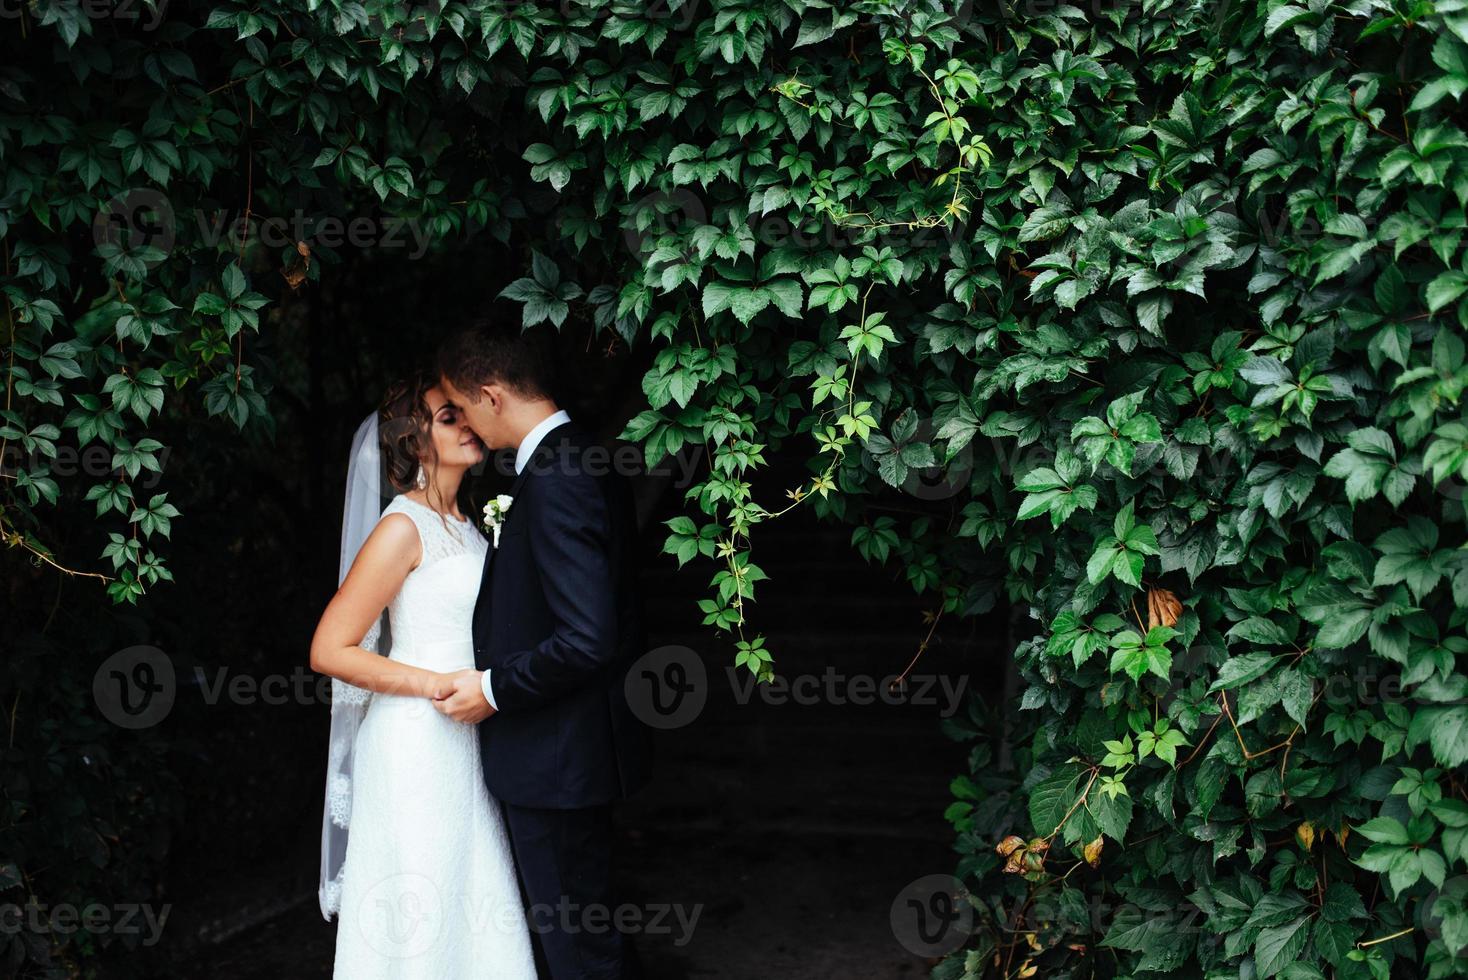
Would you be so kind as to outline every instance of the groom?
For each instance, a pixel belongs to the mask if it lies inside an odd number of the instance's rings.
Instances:
[[[516,475],[497,541],[486,557],[472,624],[476,667],[457,677],[454,694],[434,704],[457,722],[478,723],[485,783],[504,811],[542,969],[553,980],[630,980],[638,975],[631,943],[615,928],[610,884],[612,832],[610,805],[643,783],[648,765],[646,733],[629,710],[623,691],[628,666],[644,649],[633,559],[635,522],[628,485],[608,466],[610,457],[552,400],[552,359],[521,330],[481,320],[450,339],[438,353],[442,388],[490,451],[514,447]]]

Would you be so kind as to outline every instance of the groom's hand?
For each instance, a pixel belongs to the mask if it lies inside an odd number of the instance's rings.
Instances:
[[[433,701],[436,710],[455,721],[467,724],[477,723],[495,714],[495,709],[487,702],[482,689],[482,672],[475,670],[464,670],[453,676],[453,692],[447,697]]]

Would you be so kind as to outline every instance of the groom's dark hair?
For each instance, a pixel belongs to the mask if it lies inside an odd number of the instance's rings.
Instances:
[[[438,372],[456,388],[477,400],[481,386],[498,383],[510,388],[525,398],[555,398],[557,385],[553,349],[543,330],[532,328],[527,330],[485,317],[474,320],[446,340],[438,351],[437,364]]]

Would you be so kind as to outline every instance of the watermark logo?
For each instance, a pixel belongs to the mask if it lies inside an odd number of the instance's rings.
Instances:
[[[638,256],[657,247],[660,240],[667,235],[687,235],[697,228],[707,224],[708,213],[701,199],[688,188],[678,188],[672,191],[655,191],[640,198],[629,211],[624,228],[624,240],[629,251]]]
[[[974,913],[967,888],[952,875],[934,874],[917,879],[902,890],[893,902],[890,911],[890,923],[894,936],[903,947],[915,955],[926,958],[944,956],[962,946],[972,932]]]
[[[1449,955],[1455,959],[1468,954],[1468,875],[1459,875],[1445,881],[1442,886],[1426,896],[1417,904],[1416,915],[1418,926],[1429,939],[1441,941]]]
[[[910,467],[900,487],[904,492],[919,499],[934,501],[948,499],[967,489],[973,469],[973,452],[971,443],[967,443],[946,462],[936,461],[930,466]],[[934,438],[935,428],[932,419],[923,417],[909,435],[909,443],[932,446],[935,459],[942,450]]]
[[[358,920],[363,937],[373,950],[383,956],[394,959],[417,957],[428,952],[438,940],[444,924],[444,914],[442,898],[433,880],[421,874],[403,873],[391,876],[375,883],[363,894],[358,910]]]
[[[172,662],[164,652],[154,646],[140,645],[121,650],[106,659],[93,676],[93,698],[104,717],[118,727],[131,730],[144,729],[160,723],[170,712],[176,699],[176,678]]]
[[[709,685],[706,669],[700,656],[688,647],[669,645],[650,651],[633,664],[624,682],[624,690],[629,706],[638,719],[653,729],[666,730],[680,728],[693,722],[702,711],[708,699]]]
[[[1461,502],[1468,498],[1468,437],[1468,429],[1460,423],[1450,423],[1429,436],[1423,449],[1424,466],[1422,476],[1432,487],[1434,491],[1450,499]],[[1403,470],[1409,473],[1413,471],[1404,465]],[[1449,439],[1444,432],[1454,437]]]
[[[177,238],[177,219],[171,202],[168,197],[156,189],[143,187],[128,190],[116,195],[103,204],[93,222],[93,239],[98,251],[105,259],[138,267],[137,271],[150,270],[163,262],[175,246]]]

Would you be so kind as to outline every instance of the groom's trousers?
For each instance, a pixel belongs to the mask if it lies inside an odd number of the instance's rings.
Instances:
[[[542,980],[641,980],[633,942],[618,929],[618,909],[611,892],[612,827],[610,806],[561,810],[502,805],[509,831],[517,868],[528,901],[527,916]]]

